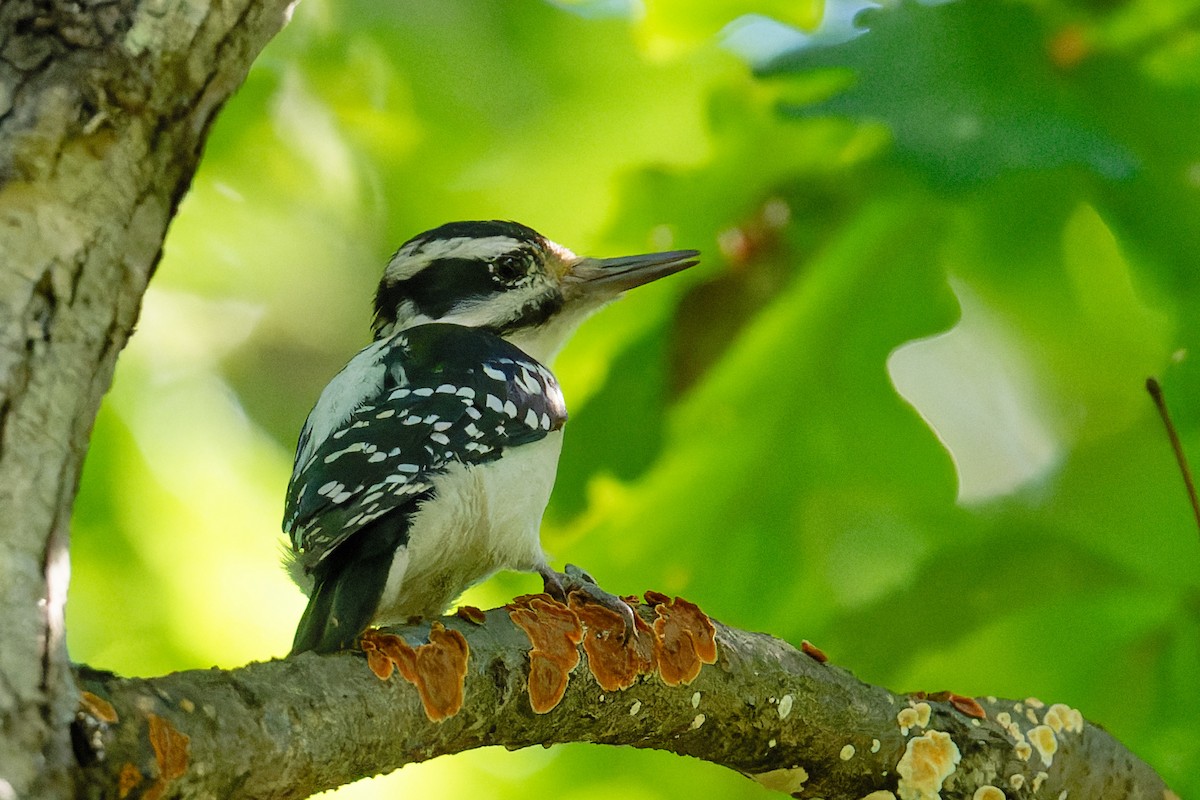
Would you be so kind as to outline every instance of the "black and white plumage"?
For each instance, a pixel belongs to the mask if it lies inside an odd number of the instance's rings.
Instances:
[[[290,538],[289,570],[310,598],[294,638],[293,651],[329,652],[350,647],[367,626],[438,615],[466,588],[502,568],[540,572],[548,589],[561,591],[568,578],[549,569],[537,532],[554,480],[567,412],[558,382],[545,365],[585,317],[626,290],[696,264],[696,251],[678,251],[612,259],[583,259],[517,222],[452,222],[408,240],[389,261],[375,298],[374,342],[358,353],[326,387],[302,430],[287,496],[284,527]]]

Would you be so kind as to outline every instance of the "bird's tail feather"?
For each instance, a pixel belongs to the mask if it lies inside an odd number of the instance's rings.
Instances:
[[[407,540],[393,531],[368,528],[357,533],[338,548],[314,575],[314,583],[308,604],[299,622],[292,647],[292,654],[311,650],[322,654],[353,648],[358,636],[369,626],[377,611],[396,549]]]

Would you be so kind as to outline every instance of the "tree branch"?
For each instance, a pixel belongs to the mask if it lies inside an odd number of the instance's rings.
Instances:
[[[627,647],[608,620],[572,602],[572,611],[541,596],[477,616],[481,624],[453,617],[368,638],[368,654],[304,655],[225,671],[189,671],[151,679],[127,679],[80,670],[89,705],[76,728],[96,758],[81,773],[82,797],[294,798],[435,757],[490,745],[514,748],[577,741],[660,749],[721,764],[794,796],[883,798],[996,797],[976,790],[991,784],[1012,797],[1075,797],[1172,798],[1161,779],[1108,734],[1066,707],[1035,701],[970,700],[952,694],[904,696],[864,684],[808,647],[804,653],[773,637],[714,624],[716,658],[689,681],[675,669],[697,652],[703,657],[707,619],[688,603],[651,595],[654,605],[639,607],[639,634]],[[553,673],[568,651],[583,655],[548,714],[531,709],[553,692]],[[437,683],[439,676],[453,675],[454,645],[438,649],[444,641],[461,642],[468,651],[463,682]],[[439,723],[430,720],[452,702],[458,685],[465,703]],[[634,655],[622,666],[610,657],[619,650]],[[623,676],[632,682],[624,689],[605,688]],[[383,681],[372,672],[388,673],[393,661],[399,671]],[[564,637],[570,647],[556,651],[552,641]],[[656,663],[647,668],[644,657],[649,647]]]

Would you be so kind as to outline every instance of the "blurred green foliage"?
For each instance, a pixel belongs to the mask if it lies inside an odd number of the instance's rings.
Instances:
[[[612,590],[682,593],[727,623],[814,641],[861,678],[894,688],[1041,698],[1078,707],[1155,766],[1183,797],[1200,792],[1200,544],[1162,428],[1141,386],[1149,374],[1161,377],[1186,448],[1200,459],[1200,3],[1195,0],[1043,0],[887,5],[858,15],[846,4],[586,0],[492,4],[305,0],[221,116],[95,430],[75,520],[69,627],[73,658],[136,675],[266,658],[285,652],[303,600],[278,567],[280,511],[296,432],[324,383],[366,339],[370,293],[388,253],[409,235],[453,218],[516,218],[581,252],[610,255],[676,246],[704,249],[703,266],[628,297],[587,324],[557,363],[573,413],[557,489],[543,533],[550,553],[586,566]],[[765,796],[757,785],[708,764],[625,749],[578,746],[515,753],[478,751],[344,789],[346,798],[429,790],[446,797]],[[483,606],[538,587],[536,578],[503,574],[468,595]]]

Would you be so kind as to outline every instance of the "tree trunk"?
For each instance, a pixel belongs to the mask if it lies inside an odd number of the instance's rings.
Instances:
[[[211,5],[201,0],[119,0],[113,3],[4,0],[0,10],[0,643],[0,797],[67,796],[71,756],[67,725],[78,704],[63,641],[62,615],[68,576],[68,523],[90,431],[118,355],[134,326],[143,294],[159,258],[167,226],[197,166],[207,132],[219,108],[242,81],[253,58],[285,22],[289,2],[236,0]]]

